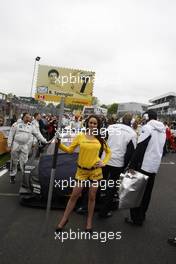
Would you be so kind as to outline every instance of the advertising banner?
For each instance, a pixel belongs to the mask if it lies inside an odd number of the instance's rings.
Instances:
[[[61,97],[65,97],[65,104],[71,104],[92,105],[93,88],[95,75],[95,72],[88,71],[82,70],[65,68],[42,65],[38,65],[38,71],[36,88],[35,99],[38,100],[53,102],[60,102]]]

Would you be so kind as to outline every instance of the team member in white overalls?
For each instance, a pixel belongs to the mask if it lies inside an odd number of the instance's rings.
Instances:
[[[41,116],[40,113],[35,113],[34,116],[34,120],[33,118],[31,125],[32,123],[32,125],[36,130],[37,132],[41,134],[39,126],[39,120],[41,120]]]
[[[43,137],[40,131],[39,122],[40,119],[41,121],[41,117],[40,113],[34,113],[34,118],[31,123],[31,124],[36,132],[42,136]],[[30,138],[28,146],[29,146],[29,155],[31,154],[33,155],[34,153],[32,152],[36,152],[33,150],[35,149],[35,145],[36,145],[38,141],[36,137],[31,134],[31,138]]]
[[[17,172],[17,168],[18,160],[19,160],[22,173],[24,172],[24,167],[28,159],[29,146],[29,142],[31,138],[31,134],[33,135],[39,140],[43,143],[47,144],[47,140],[29,123],[31,119],[31,117],[28,113],[24,113],[22,117],[22,121],[14,123],[10,131],[8,139],[8,151],[11,151],[11,164],[10,173],[11,183],[14,183],[15,176]]]

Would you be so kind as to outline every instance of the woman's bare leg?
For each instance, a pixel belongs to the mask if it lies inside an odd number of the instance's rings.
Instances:
[[[91,229],[92,227],[92,222],[94,211],[95,205],[96,195],[98,187],[93,187],[92,185],[89,189],[88,204],[88,214],[86,227],[87,229]]]
[[[62,228],[68,219],[75,206],[78,199],[82,191],[83,187],[76,187],[78,186],[74,187],[70,198],[68,202],[62,218],[57,227]]]

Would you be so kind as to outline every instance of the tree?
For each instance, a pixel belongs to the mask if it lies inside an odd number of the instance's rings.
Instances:
[[[40,106],[45,107],[46,106],[46,102],[44,101],[38,101],[38,103]]]
[[[100,107],[108,109],[108,105],[102,104]]]
[[[9,100],[13,99],[14,95],[12,93],[8,93],[7,96],[7,100]]]
[[[52,103],[50,103],[46,106],[49,108],[55,108],[54,104]]]
[[[92,97],[92,105],[98,105],[99,103],[99,99],[96,97]]]
[[[60,104],[57,104],[56,107],[56,109],[60,109]]]
[[[108,109],[108,113],[109,115],[116,114],[117,114],[118,107],[118,103],[113,103],[113,105],[112,103]]]

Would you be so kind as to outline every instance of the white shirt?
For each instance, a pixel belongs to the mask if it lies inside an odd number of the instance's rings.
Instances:
[[[108,165],[118,167],[123,167],[124,165],[124,158],[127,148],[127,146],[131,140],[135,149],[137,142],[137,135],[133,129],[129,126],[122,124],[113,124],[108,127],[108,133],[109,137],[108,138],[107,143],[111,150],[112,154],[111,153],[111,158],[108,163]]]

